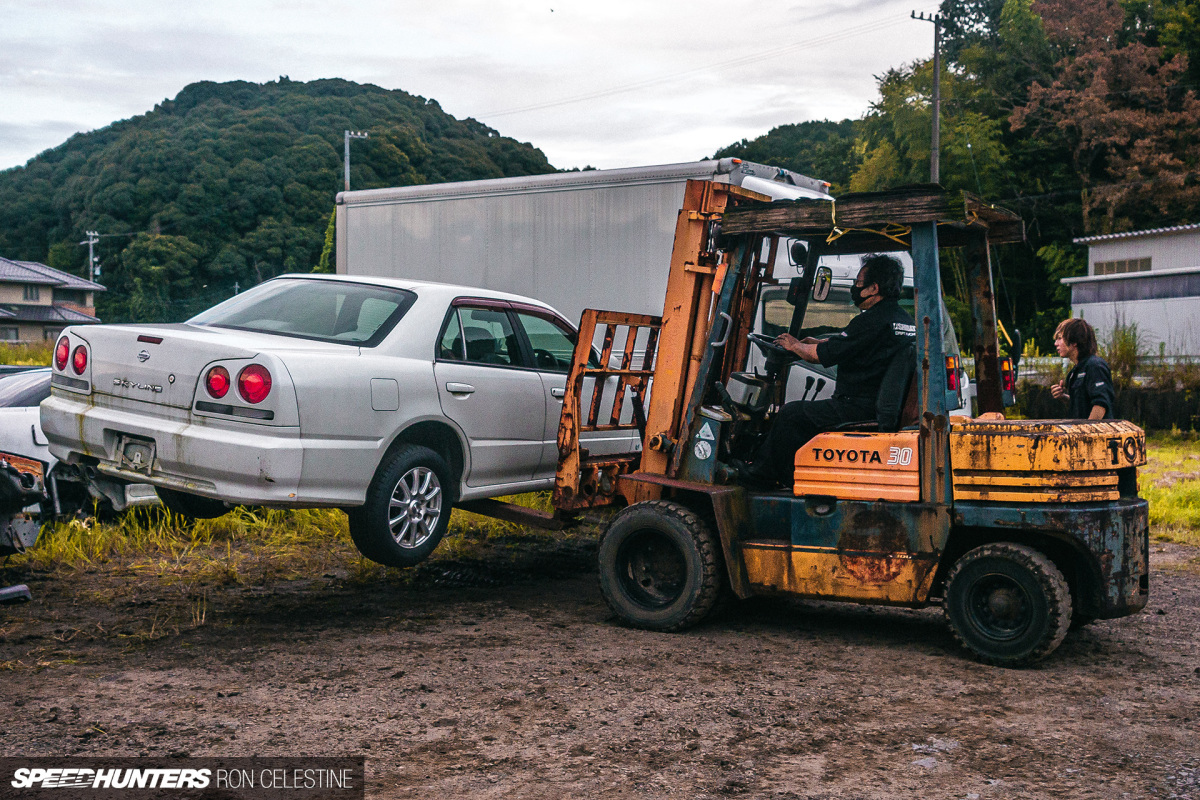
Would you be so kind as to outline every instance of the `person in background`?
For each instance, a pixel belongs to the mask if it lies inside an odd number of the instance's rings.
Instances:
[[[1115,395],[1110,368],[1106,361],[1097,354],[1097,342],[1094,330],[1090,324],[1082,319],[1067,319],[1060,323],[1055,331],[1054,342],[1059,355],[1069,359],[1074,365],[1066,378],[1051,388],[1052,397],[1068,400],[1067,419],[1088,419],[1093,420],[1110,419],[1114,417]]]

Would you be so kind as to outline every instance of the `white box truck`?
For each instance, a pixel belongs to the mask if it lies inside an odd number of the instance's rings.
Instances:
[[[516,292],[545,301],[576,322],[586,307],[659,315],[662,311],[677,216],[682,205],[686,180],[698,179],[739,185],[777,199],[829,198],[829,184],[784,169],[727,158],[688,163],[343,192],[337,195],[337,272],[341,274],[415,278]],[[794,274],[781,253],[779,273]]]

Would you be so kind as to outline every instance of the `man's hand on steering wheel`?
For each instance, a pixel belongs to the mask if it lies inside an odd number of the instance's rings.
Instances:
[[[817,349],[818,341],[810,337],[800,340],[788,333],[781,333],[775,340],[775,344],[792,354],[808,362],[818,362]]]
[[[763,334],[750,332],[747,336],[748,339],[762,350],[764,354],[787,360],[795,357],[796,354],[779,344],[777,340]]]

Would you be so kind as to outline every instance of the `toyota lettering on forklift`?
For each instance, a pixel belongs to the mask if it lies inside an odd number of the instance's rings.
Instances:
[[[989,248],[1024,240],[1021,218],[969,195],[929,185],[822,200],[768,201],[743,187],[690,182],[678,218],[663,316],[585,310],[561,416],[554,502],[561,514],[624,504],[606,527],[597,553],[604,600],[624,623],[651,630],[678,631],[704,620],[726,591],[740,598],[769,594],[917,608],[940,604],[958,641],[982,661],[1005,666],[1030,665],[1054,651],[1072,627],[1138,612],[1148,600],[1148,505],[1137,496],[1136,469],[1145,463],[1145,433],[1127,421],[1009,420],[1002,414],[1014,391],[1011,360],[999,350]],[[774,283],[769,268],[781,240],[807,242],[798,275],[788,286],[792,336],[811,336],[831,279],[821,257],[908,250],[914,263],[916,339],[888,364],[873,418],[819,434],[796,452],[792,484],[784,491],[758,491],[741,484],[737,464],[756,450],[784,399],[792,354],[751,330],[760,294]],[[944,348],[939,249],[961,247],[971,286],[978,417],[950,417],[959,359]],[[643,450],[621,455],[593,455],[580,445],[581,434],[637,428]],[[752,346],[766,354],[764,375],[746,369]],[[591,342],[603,342],[600,358],[592,357]]]

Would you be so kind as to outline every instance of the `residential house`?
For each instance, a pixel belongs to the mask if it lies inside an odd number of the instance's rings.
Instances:
[[[1200,223],[1179,226],[1078,238],[1074,242],[1088,245],[1088,274],[1082,277],[1062,279],[1072,292],[1072,315],[1089,320],[1101,338],[1109,336],[1116,325],[1136,324],[1141,343],[1152,356],[1161,352],[1169,356],[1200,356]]]
[[[12,260],[0,257],[0,341],[19,342],[53,341],[67,325],[100,323],[95,313],[94,297],[96,292],[105,291],[105,286],[35,262]]]

